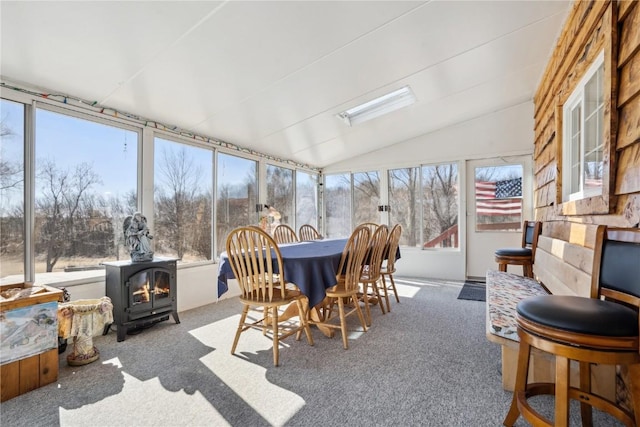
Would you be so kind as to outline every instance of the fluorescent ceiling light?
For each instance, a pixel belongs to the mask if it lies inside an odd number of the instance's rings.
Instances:
[[[364,122],[415,103],[416,98],[408,85],[402,88],[344,111],[336,115],[341,119],[349,126]]]

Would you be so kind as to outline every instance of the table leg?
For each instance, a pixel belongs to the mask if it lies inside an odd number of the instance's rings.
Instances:
[[[299,317],[300,314],[297,307],[297,304],[291,303],[286,308],[283,313],[278,316],[279,321],[284,321],[297,316]],[[320,309],[322,306],[322,302],[309,311],[309,318],[315,322],[322,322],[322,317],[320,313]],[[318,328],[325,336],[329,337],[333,337],[334,333],[333,329],[316,323],[315,324]],[[308,300],[304,298],[303,305],[307,310],[308,306]],[[268,325],[272,322],[270,318],[266,321]]]
[[[322,303],[310,309],[309,313],[310,319],[316,322],[322,322],[322,317],[320,311],[320,307],[322,307]],[[326,336],[332,338],[334,335],[334,330],[331,328],[325,326],[320,323],[315,323],[319,330]]]

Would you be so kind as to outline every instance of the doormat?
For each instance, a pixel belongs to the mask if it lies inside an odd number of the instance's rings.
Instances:
[[[463,300],[486,301],[486,284],[479,282],[465,282],[457,298]]]

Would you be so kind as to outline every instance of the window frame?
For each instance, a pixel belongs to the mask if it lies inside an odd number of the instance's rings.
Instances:
[[[617,78],[617,69],[609,47],[605,46],[585,68],[582,76],[567,94],[564,102],[560,101],[555,113],[557,142],[556,151],[558,168],[556,194],[556,202],[560,210],[560,214],[567,216],[575,216],[599,214],[610,214],[615,205],[614,194],[614,167],[613,163],[615,156],[615,128],[614,124],[617,119],[617,110],[615,100],[614,82]],[[565,148],[569,137],[566,132],[566,122],[570,120],[570,111],[567,107],[575,105],[577,93],[582,94],[587,83],[601,65],[603,67],[602,76],[603,117],[600,132],[602,136],[602,183],[601,190],[596,193],[587,191],[569,198],[568,187],[569,172],[565,163],[568,154]]]
[[[34,281],[37,275],[47,274],[52,272],[42,271],[36,267],[36,245],[40,237],[36,229],[36,220],[37,216],[36,203],[38,180],[36,176],[38,168],[39,148],[42,136],[38,136],[37,116],[39,111],[54,114],[82,123],[107,127],[130,132],[135,135],[135,140],[129,140],[131,144],[135,142],[135,149],[131,149],[136,155],[136,179],[135,186],[137,210],[141,210],[144,198],[141,182],[141,170],[143,162],[143,128],[129,121],[106,117],[88,112],[70,105],[60,105],[54,102],[48,102],[37,99],[25,105],[28,117],[30,117],[25,134],[32,133],[28,142],[30,153],[25,165],[29,178],[26,182],[29,186],[29,196],[25,200],[25,220],[30,234],[28,247],[24,246],[27,253],[25,257],[25,280]],[[61,274],[66,272],[59,267],[54,273]],[[12,99],[11,97],[2,95],[4,99]],[[81,268],[93,266],[81,264]]]
[[[604,77],[604,51],[598,55],[563,106],[563,116],[567,118],[562,129],[563,141],[562,148],[563,152],[562,177],[563,187],[562,195],[563,201],[573,201],[602,195],[602,187],[590,189],[585,188],[584,173],[587,153],[585,152],[588,127],[586,123],[586,113],[587,87],[594,79],[598,79],[598,73],[602,67],[600,78]],[[573,156],[577,154],[578,178],[578,189],[572,188]],[[598,146],[602,146],[602,154],[604,154],[604,142],[603,125],[597,128]],[[578,130],[574,125],[574,111],[579,107],[579,115]],[[598,97],[604,98],[604,84],[600,84]],[[598,110],[606,108],[602,98],[602,104],[597,105],[593,114],[597,114]],[[576,135],[579,139],[578,148],[579,152],[575,153],[576,148],[573,141]]]

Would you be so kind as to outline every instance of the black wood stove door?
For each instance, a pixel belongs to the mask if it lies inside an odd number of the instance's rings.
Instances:
[[[175,286],[171,286],[175,281],[170,270],[162,268],[151,268],[140,271],[134,274],[126,281],[125,285],[128,290],[129,306],[129,317],[131,320],[161,311],[164,309],[171,312],[173,300],[175,299]]]

